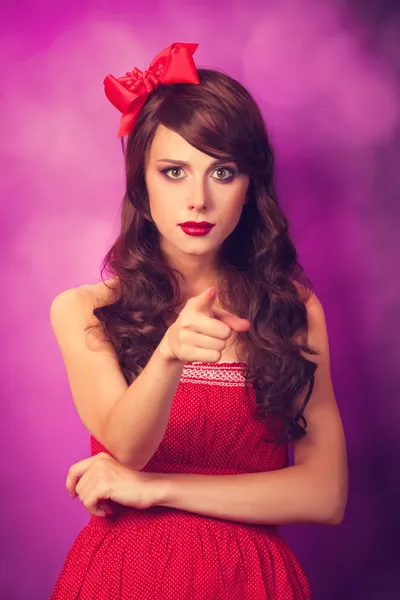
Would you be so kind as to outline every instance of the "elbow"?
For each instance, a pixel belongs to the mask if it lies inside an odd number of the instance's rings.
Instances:
[[[149,461],[138,460],[137,458],[134,458],[130,456],[126,457],[124,456],[117,459],[121,464],[125,466],[129,469],[133,471],[140,471],[146,466]]]
[[[132,455],[132,453],[127,453],[122,451],[119,447],[113,454],[114,458],[122,465],[134,471],[139,471],[143,469],[146,465],[148,461],[143,460],[143,456],[142,458],[136,455]]]
[[[324,524],[330,525],[334,526],[335,524],[336,526],[341,524],[344,518],[345,513],[344,509],[339,508],[333,511],[329,514],[324,522]]]
[[[150,455],[149,457],[142,452],[129,452],[129,453],[121,451],[121,449],[118,449],[114,456],[119,463],[125,466],[133,471],[140,471],[147,465],[150,460],[152,456]]]
[[[132,470],[139,471],[147,464],[148,460],[144,460],[143,457],[138,456],[136,452],[127,452],[122,448],[120,443],[116,443],[107,436],[107,431],[105,430],[102,437],[105,440],[103,445],[111,455],[116,460],[121,464]]]
[[[339,525],[343,522],[345,514],[347,502],[347,493],[342,492],[332,496],[330,501],[327,505],[329,509],[325,511],[323,523],[329,525]]]

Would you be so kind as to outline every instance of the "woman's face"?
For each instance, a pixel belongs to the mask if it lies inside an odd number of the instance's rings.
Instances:
[[[186,140],[175,132],[160,125],[145,158],[145,180],[149,197],[150,213],[159,232],[161,249],[171,256],[179,254],[197,256],[215,256],[224,241],[235,228],[240,218],[249,183],[249,176],[238,172],[237,163],[217,160],[191,146]],[[206,221],[215,225],[205,236],[189,236],[177,225],[188,221]]]

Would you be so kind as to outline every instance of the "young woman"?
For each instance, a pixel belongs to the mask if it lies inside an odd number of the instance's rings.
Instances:
[[[123,202],[120,234],[105,259],[109,280],[61,292],[51,304],[51,321],[62,353],[76,409],[91,438],[91,456],[71,466],[66,483],[69,493],[81,500],[92,517],[71,547],[54,589],[51,600],[151,600],[295,600],[310,599],[308,580],[292,551],[279,534],[278,525],[293,523],[341,523],[347,499],[347,468],[344,435],[331,381],[328,339],[323,309],[297,260],[296,251],[288,233],[288,223],[279,206],[273,181],[273,154],[259,108],[241,84],[216,70],[196,69],[192,56],[197,44],[174,44],[161,53],[144,73],[136,69],[120,79],[106,77],[105,94],[122,113],[119,135],[128,141],[123,145],[126,170],[126,192]],[[288,466],[287,444],[293,443],[295,464]]]

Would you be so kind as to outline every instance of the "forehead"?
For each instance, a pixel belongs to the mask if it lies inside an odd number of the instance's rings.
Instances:
[[[160,124],[157,129],[149,149],[148,149],[146,158],[150,161],[165,158],[186,161],[194,160],[208,162],[213,158],[201,152],[189,144],[184,138],[174,131],[171,130]]]

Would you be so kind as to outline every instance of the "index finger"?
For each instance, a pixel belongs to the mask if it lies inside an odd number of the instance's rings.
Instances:
[[[196,329],[198,333],[201,333],[208,336],[225,340],[229,339],[231,333],[231,329],[228,324],[225,323],[217,318],[211,317],[205,315],[201,315],[198,320]],[[201,332],[198,331],[199,324],[201,324]]]
[[[212,311],[215,315],[215,317],[228,325],[232,329],[236,331],[246,331],[250,326],[250,321],[247,319],[238,316],[222,308],[212,307]]]

